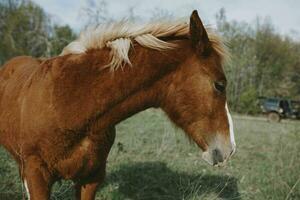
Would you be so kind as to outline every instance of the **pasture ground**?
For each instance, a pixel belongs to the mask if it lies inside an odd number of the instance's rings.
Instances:
[[[237,152],[225,168],[216,168],[209,166],[201,160],[200,149],[186,138],[182,132],[169,122],[162,112],[151,109],[134,116],[117,126],[117,137],[109,158],[107,169],[107,176],[104,186],[97,192],[97,199],[106,200],[185,200],[221,199],[264,200],[268,199],[277,200],[300,199],[300,122],[291,121],[284,121],[280,123],[269,123],[262,119],[235,116],[234,121],[236,136]],[[0,147],[0,200],[7,200],[22,199],[24,190],[18,175],[18,171],[14,162],[4,150]],[[72,199],[73,192],[72,183],[65,181],[55,184],[52,199],[58,200],[63,199]]]

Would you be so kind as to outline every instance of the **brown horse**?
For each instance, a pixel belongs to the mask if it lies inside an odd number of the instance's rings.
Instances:
[[[225,162],[235,150],[232,122],[226,103],[226,80],[222,66],[226,54],[223,43],[214,33],[204,27],[196,11],[191,14],[190,24],[181,22],[167,23],[157,23],[140,26],[136,26],[123,22],[111,25],[104,25],[86,31],[75,41],[68,45],[60,56],[48,59],[36,59],[29,57],[17,57],[6,63],[0,72],[0,142],[13,156],[18,163],[21,176],[30,198],[34,200],[49,199],[51,188],[54,182],[60,179],[73,180],[76,184],[76,195],[78,199],[94,199],[97,188],[104,180],[106,160],[115,137],[115,125],[136,113],[151,107],[163,109],[174,123],[184,130],[189,137],[203,150],[203,158],[212,165],[219,165]]]

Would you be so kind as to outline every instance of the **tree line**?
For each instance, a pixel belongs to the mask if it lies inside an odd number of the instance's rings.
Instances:
[[[278,33],[269,18],[263,19],[257,18],[255,25],[243,22],[227,21],[224,8],[216,16],[218,31],[223,35],[227,42],[231,55],[231,61],[225,67],[228,79],[230,83],[228,88],[229,100],[232,108],[237,112],[251,114],[255,114],[259,112],[259,108],[257,104],[257,100],[259,96],[274,97],[279,97],[296,99],[300,100],[300,42],[288,36],[283,36]]]
[[[27,0],[4,0],[0,2],[0,65],[12,57],[20,55],[29,55],[37,57],[43,56],[48,57],[59,54],[62,48],[75,38],[75,34],[69,26],[60,26],[52,22],[50,17],[45,13],[43,9],[31,1]]]
[[[259,108],[257,104],[259,96],[285,97],[300,100],[300,42],[288,36],[284,36],[278,33],[269,19],[263,19],[257,18],[256,23],[252,24],[244,22],[230,21],[227,20],[225,10],[221,9],[216,15],[217,30],[225,39],[231,54],[231,58],[224,68],[228,79],[228,100],[232,109],[236,112],[250,114],[255,114],[259,112]],[[49,57],[58,55],[61,51],[68,43],[76,38],[75,32],[67,25],[63,26],[53,23],[50,16],[46,14],[44,10],[33,2],[29,0],[1,0],[0,5],[0,65],[12,57],[20,55],[30,55],[36,57]],[[82,15],[86,16],[86,26],[115,20],[110,18],[107,9],[108,1],[102,0],[97,3],[91,0],[82,11]],[[153,20],[158,16],[171,19],[174,15],[168,11],[156,10]],[[135,15],[134,9],[128,8],[128,19],[133,20],[141,17]]]

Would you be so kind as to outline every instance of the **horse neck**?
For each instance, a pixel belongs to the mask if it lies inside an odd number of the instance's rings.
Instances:
[[[159,107],[161,103],[163,95],[171,78],[171,74],[175,71],[180,64],[186,57],[189,53],[182,53],[188,51],[181,51],[175,50],[167,52],[162,52],[146,49],[139,46],[134,49],[130,56],[133,67],[125,66],[123,70],[119,69],[114,72],[107,72],[106,77],[99,76],[98,82],[101,87],[97,89],[98,93],[98,97],[95,99],[99,99],[97,107],[97,113],[94,117],[101,121],[102,128],[104,128],[115,124],[141,111],[151,107]],[[179,43],[183,49],[186,44],[186,41]]]

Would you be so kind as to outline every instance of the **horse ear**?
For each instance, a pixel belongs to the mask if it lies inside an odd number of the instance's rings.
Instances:
[[[193,47],[195,47],[198,52],[199,53],[204,56],[208,56],[210,54],[211,50],[211,45],[209,40],[208,35],[202,22],[198,14],[197,10],[194,10],[191,15],[190,20],[190,34],[191,40]]]

